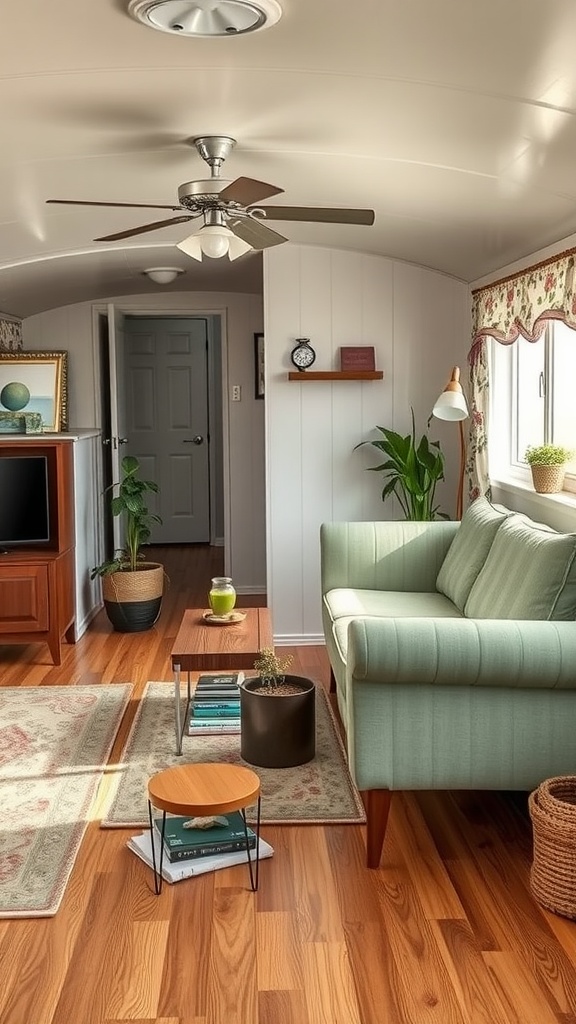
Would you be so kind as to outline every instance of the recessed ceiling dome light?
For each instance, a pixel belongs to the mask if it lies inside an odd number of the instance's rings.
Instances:
[[[173,282],[179,275],[184,273],[183,268],[171,267],[159,267],[155,268],[150,268],[143,271],[144,274],[155,283],[160,284],[168,284]]]
[[[162,31],[185,36],[202,37],[236,35],[252,32],[269,27],[278,21],[282,12],[277,0],[130,0],[127,11],[132,17],[150,27]]]

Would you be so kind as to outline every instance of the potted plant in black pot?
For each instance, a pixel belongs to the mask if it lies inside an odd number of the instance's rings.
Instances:
[[[123,475],[121,481],[107,489],[113,492],[117,487],[118,493],[112,496],[110,505],[113,516],[124,516],[125,536],[125,546],[113,559],[107,560],[92,569],[91,579],[101,576],[104,603],[107,614],[115,630],[121,632],[137,632],[149,629],[157,620],[160,613],[164,582],[164,570],[162,564],[146,561],[141,549],[149,541],[152,523],[161,523],[161,517],[149,511],[144,499],[145,492],[158,492],[158,486],[155,482],[141,479],[139,475],[140,468],[138,458],[128,455],[123,458],[121,465]]]
[[[279,659],[271,648],[263,648],[253,665],[259,675],[245,680],[240,687],[241,739],[241,755],[248,763],[263,767],[278,768],[291,767],[309,762],[315,755],[315,685],[313,681],[301,676],[289,675],[285,672],[291,666],[292,658]]]

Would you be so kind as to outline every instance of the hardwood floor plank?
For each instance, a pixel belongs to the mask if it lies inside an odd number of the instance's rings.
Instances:
[[[264,991],[258,993],[258,1024],[310,1024],[304,993],[300,990],[293,991]]]
[[[303,968],[304,988],[308,1013],[309,1024],[362,1024],[345,942],[319,941],[305,943],[303,954]]]
[[[534,976],[528,969],[520,957],[511,951],[483,953],[485,960],[498,987],[498,995],[505,1009],[508,1020],[516,1020],[522,1024],[558,1024],[557,1009],[552,1008]]]
[[[212,912],[212,937],[208,983],[206,1015],[211,1024],[246,1024],[257,1019],[256,932],[256,905],[255,894],[243,888],[221,889],[215,891]]]
[[[451,978],[455,993],[459,1000],[466,1018],[473,1024],[490,1024],[505,1017],[505,1009],[484,958],[468,922],[460,920],[445,920],[431,922],[432,931],[436,934],[439,949]]]
[[[301,946],[297,941],[297,928],[295,918],[295,909],[291,912],[257,912],[256,917],[257,968],[257,982],[259,992],[270,990],[298,990],[302,983],[302,967]]]
[[[407,871],[385,870],[380,879],[380,902],[383,916],[386,922],[391,951],[395,962],[399,984],[398,997],[400,1004],[400,1018],[414,1024],[469,1024],[458,999],[436,940],[436,936],[419,903]]]
[[[292,843],[292,861],[294,870],[296,905],[298,912],[298,939],[302,942],[338,942],[343,940],[343,930],[336,895],[336,890],[330,867],[330,859],[325,839],[325,829],[318,826],[295,826],[293,830]]]
[[[394,808],[395,814],[393,831],[402,835],[402,856],[426,917],[432,920],[440,918],[465,918],[465,913],[461,903],[454,891],[449,876],[423,819],[417,801],[412,794],[399,794],[394,795]]]

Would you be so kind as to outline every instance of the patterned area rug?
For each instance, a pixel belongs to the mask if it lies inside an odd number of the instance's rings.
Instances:
[[[0,804],[2,816],[0,835],[0,918],[49,917],[57,912],[90,816],[90,809],[132,689],[130,685],[0,688]]]
[[[138,827],[147,825],[147,781],[155,773],[171,766],[199,761],[245,764],[240,755],[240,735],[191,737],[184,735],[182,758],[175,755],[173,688],[171,684],[151,682],[147,685],[124,750],[121,755],[117,781],[109,811],[103,816],[102,827]],[[259,775],[262,785],[262,821],[269,824],[288,823],[357,823],[365,821],[363,806],[347,768],[345,754],[325,691],[317,686],[316,721],[316,757],[307,764],[293,768],[273,769],[251,766]]]

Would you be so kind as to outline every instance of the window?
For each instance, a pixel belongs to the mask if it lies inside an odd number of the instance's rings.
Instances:
[[[527,466],[524,456],[527,446],[551,442],[576,450],[576,404],[574,398],[574,385],[576,381],[576,332],[560,321],[549,321],[546,331],[536,343],[530,343],[521,338],[513,345],[507,346],[492,342],[491,363],[490,455],[491,474],[519,475]],[[566,489],[576,490],[576,457],[567,468]]]

